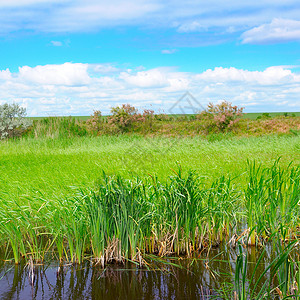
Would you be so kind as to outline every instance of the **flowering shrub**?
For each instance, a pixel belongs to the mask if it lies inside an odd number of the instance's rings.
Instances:
[[[87,127],[89,131],[96,133],[97,133],[102,129],[103,125],[103,123],[101,111],[97,110],[95,110],[91,116],[86,122]]]
[[[242,116],[244,108],[238,108],[237,106],[233,106],[230,102],[224,101],[219,104],[214,105],[213,103],[209,103],[207,110],[200,113],[197,118],[204,121],[204,126],[208,131],[212,131],[215,129],[222,132],[226,130],[230,130],[238,123],[240,119],[239,117]]]
[[[149,109],[144,109],[143,113],[140,120],[141,121],[145,124],[145,129],[152,130],[154,118],[154,111]]]
[[[117,106],[112,108],[111,111],[112,115],[108,117],[108,124],[114,125],[118,127],[121,131],[128,131],[131,127],[132,123],[137,120],[140,116],[137,109],[129,104],[122,104],[122,106]]]
[[[123,132],[128,131],[134,127],[138,126],[138,124],[143,124],[145,128],[146,127],[150,129],[152,128],[152,126],[154,118],[154,111],[152,110],[146,109],[142,112],[144,113],[139,113],[137,108],[134,107],[129,104],[124,104],[121,106],[113,107],[111,110],[112,115],[108,117],[108,124],[114,126],[116,126],[119,130]]]

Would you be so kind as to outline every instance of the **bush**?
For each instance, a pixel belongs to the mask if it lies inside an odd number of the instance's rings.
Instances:
[[[131,127],[133,122],[139,117],[137,109],[129,104],[122,104],[122,106],[117,106],[112,108],[111,111],[112,115],[108,117],[108,123],[112,125],[114,125],[122,131],[128,131]]]
[[[124,104],[121,106],[113,107],[111,110],[112,115],[108,117],[108,124],[116,127],[122,132],[126,132],[134,130],[151,131],[152,129],[154,118],[154,110],[144,109],[142,113],[138,112],[138,109],[133,106],[129,104]]]
[[[3,105],[0,105],[0,137],[1,139],[13,137],[22,135],[32,124],[31,120],[25,118],[26,114],[26,109],[22,107],[15,103],[13,104],[7,104],[7,103]]]
[[[104,121],[102,115],[102,114],[100,110],[95,110],[91,116],[86,122],[87,127],[89,131],[96,134],[102,130]]]
[[[144,108],[143,113],[137,120],[139,122],[143,122],[144,124],[144,131],[151,131],[153,128],[154,116],[154,111],[149,109],[145,109]]]
[[[236,106],[232,106],[232,103],[224,101],[222,103],[214,105],[213,103],[209,103],[207,110],[204,111],[197,115],[197,118],[204,121],[204,127],[208,132],[215,131],[219,131],[223,132],[226,130],[230,130],[234,128],[236,124],[240,121],[240,116],[242,116],[244,108],[239,108]]]

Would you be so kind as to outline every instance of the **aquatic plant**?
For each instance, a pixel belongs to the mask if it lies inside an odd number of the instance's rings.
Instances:
[[[147,179],[124,179],[120,176],[109,176],[104,173],[96,188],[73,188],[74,196],[46,199],[38,195],[31,199],[27,197],[21,202],[5,199],[0,200],[1,209],[0,232],[8,257],[12,254],[16,263],[20,262],[21,257],[31,257],[36,262],[42,262],[48,254],[55,253],[60,261],[65,260],[80,264],[87,257],[91,257],[104,267],[107,263],[115,262],[122,263],[126,260],[134,261],[143,266],[143,256],[147,253],[162,256],[173,254],[189,256],[224,242],[249,239],[244,243],[250,245],[263,244],[266,240],[286,242],[299,239],[298,233],[299,219],[299,185],[300,167],[290,165],[283,168],[277,160],[272,166],[263,168],[255,162],[249,162],[247,173],[248,182],[243,190],[238,190],[243,186],[237,185],[238,177],[224,176],[215,179],[210,183],[206,183],[206,177],[200,176],[194,171],[183,172],[180,166],[164,184],[154,176]],[[246,230],[242,229],[246,224]]]

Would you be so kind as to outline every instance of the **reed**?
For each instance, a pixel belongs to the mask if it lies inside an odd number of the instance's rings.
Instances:
[[[299,295],[299,286],[297,282],[299,275],[299,256],[295,263],[293,252],[295,248],[296,240],[286,245],[278,243],[274,250],[276,251],[277,255],[271,262],[266,265],[263,271],[261,271],[260,265],[266,252],[265,249],[262,251],[255,265],[251,274],[249,275],[248,254],[240,244],[235,266],[235,283],[234,287],[233,298],[238,300],[255,299],[298,299]],[[294,260],[294,264],[290,262]]]
[[[120,176],[103,175],[96,188],[73,188],[75,195],[68,197],[61,197],[45,200],[42,195],[17,201],[2,199],[0,203],[0,232],[8,258],[11,254],[16,264],[22,257],[31,258],[36,262],[43,262],[47,255],[56,255],[60,261],[65,260],[80,264],[86,258],[90,257],[103,266],[112,262],[123,263],[127,260],[143,265],[145,254],[155,254],[162,257],[172,254],[189,256],[202,250],[231,240],[233,234],[241,237],[244,224],[250,233],[247,245],[263,244],[266,240],[283,242],[299,240],[299,185],[300,167],[296,165],[281,166],[278,160],[270,167],[263,167],[255,162],[249,162],[247,173],[248,182],[246,186],[239,184],[240,177],[222,176],[208,183],[205,177],[199,175],[194,171],[183,172],[180,166],[167,181],[161,183],[155,175],[145,179],[125,179]]]
[[[245,197],[245,204],[247,215],[247,222],[249,230],[251,234],[249,242],[250,245],[256,245],[257,231],[262,232],[263,236],[266,238],[276,232],[280,232],[280,240],[288,240],[296,238],[296,234],[295,230],[299,224],[299,219],[300,215],[299,211],[300,191],[300,179],[299,166],[293,166],[290,164],[284,169],[279,163],[278,158],[270,168],[263,168],[261,164],[257,166],[256,162],[249,162],[248,185],[244,191]]]

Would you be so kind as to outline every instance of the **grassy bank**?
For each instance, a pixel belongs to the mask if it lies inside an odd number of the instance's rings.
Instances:
[[[217,137],[222,138],[224,135],[228,137],[237,136],[259,136],[277,134],[289,134],[300,135],[300,117],[295,114],[291,115],[280,115],[264,114],[251,119],[239,113],[227,111],[220,113],[210,113],[206,112],[196,115],[168,115],[164,114],[156,115],[148,112],[131,114],[128,112],[120,110],[119,113],[111,116],[101,116],[101,112],[95,112],[93,116],[86,120],[78,117],[51,117],[34,120],[32,125],[24,134],[30,137],[41,138],[45,137],[58,138],[80,136],[94,136],[107,135],[114,136],[122,134],[132,135],[133,134],[151,137],[155,136],[166,137],[182,137],[201,136],[210,139]]]
[[[136,176],[149,178],[149,174],[156,175],[160,180],[165,180],[179,164],[185,170],[193,169],[210,180],[223,174],[240,175],[245,171],[247,159],[254,159],[266,166],[270,166],[277,157],[281,156],[281,164],[287,164],[291,161],[300,163],[300,136],[275,136],[221,139],[217,136],[212,142],[200,137],[188,138],[146,138],[131,135],[126,136],[75,137],[58,139],[42,138],[36,139],[32,138],[15,140],[8,140],[0,142],[0,152],[1,162],[0,166],[1,188],[2,197],[13,197],[17,199],[23,195],[31,196],[41,192],[45,198],[62,195],[69,195],[73,193],[71,186],[93,186],[104,170],[107,175],[121,175],[124,179]]]
[[[5,140],[0,143],[0,239],[1,251],[7,259],[18,263],[24,258],[38,264],[49,258],[63,262],[80,263],[86,258],[104,267],[107,263],[132,261],[139,265],[146,264],[145,257],[154,254],[159,256],[176,255],[189,256],[217,246],[221,243],[234,247],[239,243],[260,247],[266,244],[282,244],[280,249],[284,249],[284,243],[299,241],[300,209],[300,136],[292,134],[252,137],[235,137],[224,135],[213,135],[208,138],[198,137],[143,137],[139,135],[65,137],[57,138],[36,138],[26,137],[14,140]],[[274,270],[279,270],[286,261],[287,269],[282,269],[282,274],[292,272],[286,284],[290,290],[299,273],[299,259],[292,263],[288,255],[292,248],[287,251],[282,250]],[[239,287],[239,278],[245,278],[247,263],[242,252],[237,258],[236,273],[237,278],[236,291],[245,289]],[[247,284],[241,279],[242,284]]]
[[[123,262],[128,259],[143,265],[143,256],[148,253],[163,256],[172,254],[189,255],[231,239],[231,244],[238,240],[242,240],[249,245],[259,245],[272,238],[275,233],[278,241],[291,241],[299,238],[300,165],[282,166],[277,159],[270,168],[254,161],[248,162],[245,173],[240,175],[245,177],[245,183],[241,183],[240,177],[234,177],[229,173],[209,180],[194,171],[184,172],[179,166],[168,179],[161,181],[154,174],[145,179],[135,178],[126,180],[120,176],[111,176],[103,175],[94,188],[75,188],[72,196],[60,196],[48,199],[38,193],[34,196],[17,199],[13,198],[1,199],[0,206],[0,221],[1,244],[7,253],[12,253],[16,264],[23,257],[32,257],[37,262],[42,262],[47,254],[51,253],[61,261],[65,260],[80,263],[86,257],[90,257],[103,266],[110,262]]]

